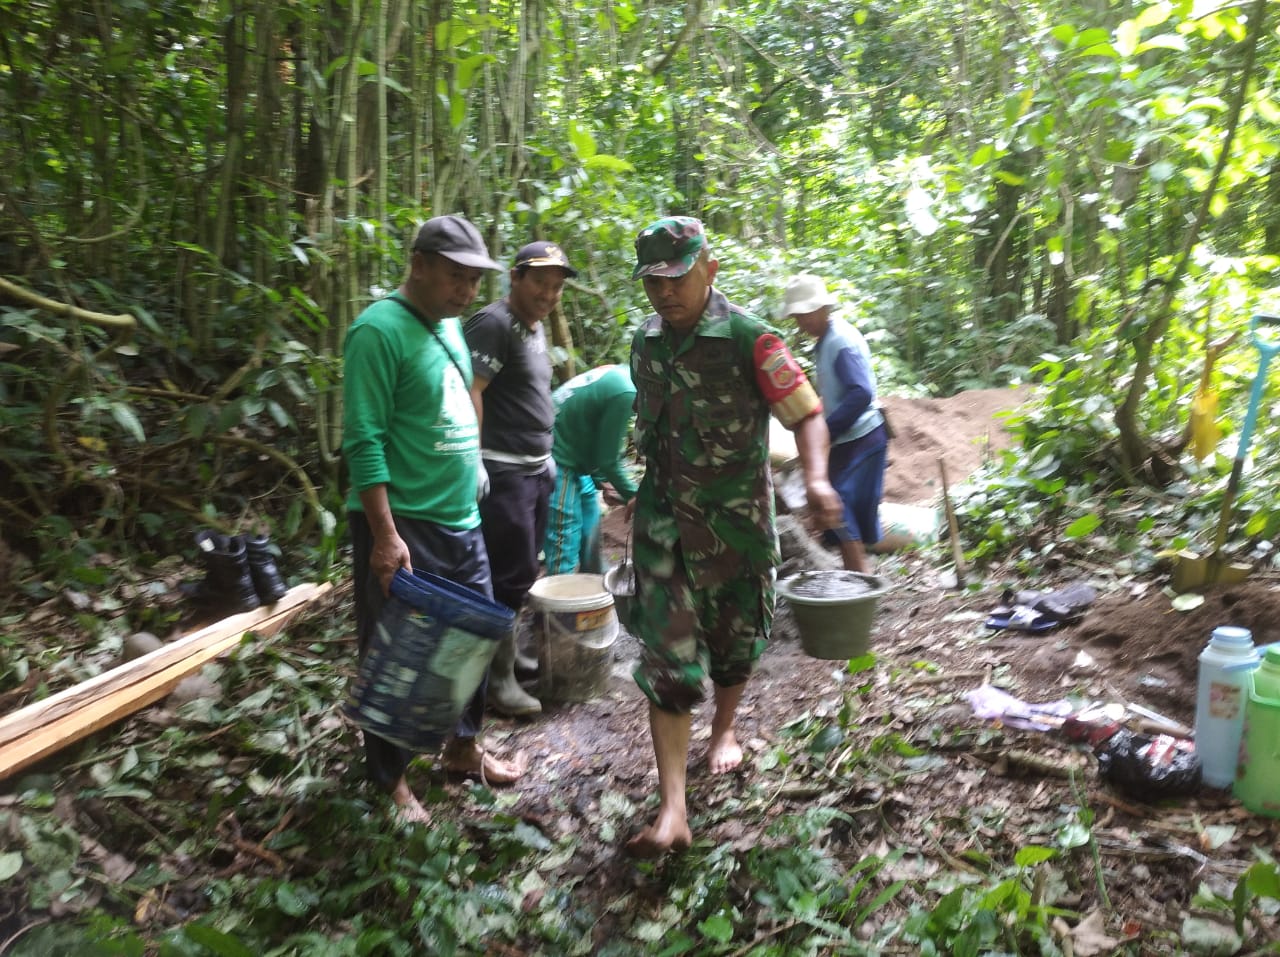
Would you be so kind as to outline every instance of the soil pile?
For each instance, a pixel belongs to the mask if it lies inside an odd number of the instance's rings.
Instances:
[[[1010,445],[1012,439],[1005,427],[1006,416],[1026,401],[1030,393],[1026,387],[1012,389],[971,390],[944,399],[880,397],[895,437],[889,447],[884,493],[884,501],[908,504],[929,504],[940,492],[938,460],[945,459],[949,483],[959,483],[996,453]]]

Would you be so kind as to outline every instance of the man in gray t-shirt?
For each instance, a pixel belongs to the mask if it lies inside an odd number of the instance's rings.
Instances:
[[[554,415],[551,399],[551,365],[542,321],[557,307],[566,279],[576,276],[563,251],[553,243],[538,241],[520,248],[511,269],[509,294],[476,313],[465,323],[464,332],[471,354],[473,374],[472,397],[481,427],[481,454],[490,489],[480,504],[482,527],[492,570],[494,598],[518,613],[539,572],[538,555],[546,530],[549,498],[555,480],[551,455]],[[496,711],[516,716],[540,713],[541,703],[522,689],[514,677],[515,632],[500,645],[491,668],[488,701]]]

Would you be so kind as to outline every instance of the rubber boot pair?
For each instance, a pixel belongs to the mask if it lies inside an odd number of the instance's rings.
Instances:
[[[495,712],[513,717],[526,717],[541,713],[542,707],[538,699],[527,693],[516,678],[517,659],[523,666],[526,662],[518,649],[518,618],[517,626],[501,639],[490,666],[487,699],[489,707]]]
[[[276,565],[267,537],[249,538],[202,531],[195,537],[206,572],[205,580],[184,589],[193,600],[210,610],[226,615],[250,611],[264,604],[273,604],[286,594],[288,589]]]

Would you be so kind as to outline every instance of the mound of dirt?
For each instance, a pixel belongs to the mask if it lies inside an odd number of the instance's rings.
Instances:
[[[918,398],[880,397],[895,437],[889,447],[884,493],[884,501],[908,504],[927,504],[936,498],[941,488],[938,460],[945,459],[949,484],[958,483],[987,461],[993,453],[1009,446],[1011,439],[1004,425],[1003,415],[1021,406],[1031,394],[1026,387],[1005,389],[970,390],[948,398]]]
[[[1016,410],[1027,400],[1031,391],[1026,387],[970,391],[946,398],[910,398],[887,396],[879,397],[894,436],[889,445],[883,501],[917,506],[935,504],[941,488],[939,461],[946,461],[948,483],[957,485],[998,451],[1010,446],[1012,439],[1005,426],[1005,415]],[[770,444],[775,464],[787,469],[798,459],[793,435],[776,421],[771,422]]]

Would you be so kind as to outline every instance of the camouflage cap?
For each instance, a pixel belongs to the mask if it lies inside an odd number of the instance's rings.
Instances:
[[[680,216],[664,218],[652,224],[639,233],[635,241],[637,262],[631,278],[636,279],[651,275],[669,277],[679,277],[688,272],[707,243],[702,223],[696,218]]]

